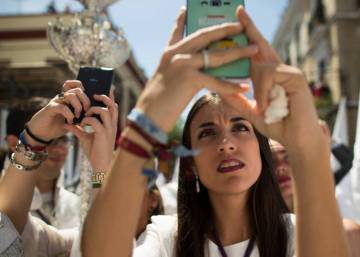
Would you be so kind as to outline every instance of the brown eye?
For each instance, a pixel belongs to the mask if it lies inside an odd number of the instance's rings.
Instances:
[[[215,135],[215,133],[214,129],[205,129],[203,130],[199,133],[198,138],[199,139],[210,136]]]
[[[234,124],[234,125],[232,129],[233,132],[243,132],[241,131],[249,132],[250,130],[248,126],[242,123],[238,123]]]

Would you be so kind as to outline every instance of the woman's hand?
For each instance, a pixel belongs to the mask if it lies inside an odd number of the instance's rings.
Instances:
[[[57,138],[65,134],[66,130],[62,127],[65,123],[72,124],[75,117],[79,117],[82,110],[88,111],[90,107],[90,101],[84,92],[80,81],[73,80],[69,80],[64,83],[63,88],[64,95],[61,99],[57,96],[50,100],[50,102],[42,109],[35,114],[31,119],[28,124],[29,128],[35,135],[44,140],[49,140]],[[70,106],[74,109],[74,113],[71,111]]]
[[[118,122],[118,106],[114,101],[114,100],[105,95],[94,95],[95,100],[103,102],[106,107],[90,107],[85,114],[86,117],[82,120],[81,124],[76,126],[67,124],[63,126],[67,131],[74,133],[79,140],[81,145],[83,148],[86,155],[90,161],[93,170],[99,172],[106,172],[110,167],[111,162],[113,158],[113,154]],[[92,133],[87,133],[83,127],[89,125],[94,129]],[[94,117],[91,116],[96,115],[100,116],[101,121]]]
[[[201,72],[201,70],[204,66],[203,55],[200,51],[211,43],[226,37],[238,34],[244,29],[239,23],[230,23],[203,29],[182,40],[186,11],[183,9],[177,19],[176,25],[170,39],[169,44],[162,57],[158,68],[154,75],[147,85],[144,91],[138,100],[137,107],[143,110],[145,114],[166,132],[170,131],[183,110],[192,98],[200,89],[204,88],[227,95],[237,93],[243,93],[247,91],[248,87],[235,84],[214,78]],[[209,52],[209,67],[215,67],[243,58],[253,57],[258,51],[256,44],[245,48],[238,48],[215,52]]]
[[[280,58],[275,51],[258,30],[250,18],[242,7],[236,11],[240,22],[243,25],[250,42],[259,46],[259,51],[251,58],[252,64],[251,76],[254,86],[254,95],[256,102],[247,99],[241,94],[236,94],[230,97],[225,96],[229,103],[239,110],[244,117],[254,124],[256,128],[268,137],[276,140],[283,144],[287,148],[303,146],[316,141],[313,137],[322,138],[322,134],[318,125],[317,116],[310,91],[303,73],[299,69],[283,64]],[[276,85],[281,86],[286,92],[289,102],[288,108],[289,112],[288,116],[278,122],[271,124],[264,123],[264,112],[269,105],[269,96],[271,89]]]

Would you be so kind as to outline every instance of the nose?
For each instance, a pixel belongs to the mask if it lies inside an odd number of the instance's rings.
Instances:
[[[287,175],[289,174],[287,174],[288,172],[288,165],[285,163],[276,163],[275,165],[275,169],[276,175],[280,177],[280,176]]]
[[[220,143],[218,147],[218,152],[221,153],[230,153],[236,151],[237,149],[236,145],[227,137],[224,137]]]

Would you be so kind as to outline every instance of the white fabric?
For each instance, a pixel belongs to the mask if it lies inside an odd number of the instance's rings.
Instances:
[[[58,179],[55,191],[54,202],[54,208],[51,214],[47,215],[50,220],[52,225],[60,229],[68,229],[78,227],[80,223],[80,207],[81,201],[79,196],[65,189],[62,185],[63,179]],[[44,213],[47,213],[43,199],[40,192],[35,188],[32,202],[30,210],[33,216],[40,218],[36,212],[36,210],[40,210]]]
[[[355,142],[354,149],[354,154],[353,165],[348,174],[344,177],[340,183],[336,188],[336,195],[340,210],[343,217],[346,218],[353,219],[360,223],[360,112],[358,112],[357,123],[357,129]],[[339,140],[345,140],[337,143],[347,144],[346,135],[347,127],[343,124],[341,130],[341,124],[335,124],[335,127],[339,127],[335,132],[339,134],[337,135],[333,134],[333,138],[337,138]],[[341,110],[340,108],[345,108],[344,102],[343,104],[339,106],[339,112],[338,115],[346,116],[346,112]],[[341,117],[337,117],[336,122],[343,122],[347,120],[347,118]],[[343,131],[344,135],[341,135],[341,131]],[[360,96],[359,101],[360,103]]]
[[[78,229],[68,230],[60,230],[48,225],[39,219],[30,215],[28,216],[28,220],[22,233],[21,237],[10,220],[5,214],[0,213],[0,224],[5,226],[4,227],[0,226],[0,256],[6,248],[19,242],[20,244],[17,248],[24,251],[24,257],[68,257],[70,254],[72,243],[78,234]]]
[[[18,250],[17,251],[13,251],[15,256],[22,256],[22,252],[21,245],[15,242],[17,241],[15,240],[19,238],[19,235],[14,226],[6,214],[0,213],[0,257],[4,254],[8,254],[10,248],[14,248]]]
[[[177,158],[175,162],[173,174],[171,181],[168,183],[162,183],[161,180],[161,175],[157,181],[157,185],[159,189],[162,198],[164,209],[164,214],[167,215],[173,215],[177,213],[177,198],[178,186],[179,166],[180,158]]]
[[[276,85],[271,89],[269,97],[270,102],[265,112],[265,123],[269,124],[278,122],[280,121],[287,116],[289,112],[288,109],[288,99],[285,92],[284,88],[278,85]]]
[[[70,255],[72,243],[76,237],[78,233],[78,229],[66,230],[59,230],[53,227],[48,225],[41,220],[35,217],[30,216],[21,236],[22,241],[25,255],[25,257],[65,257]]]
[[[146,229],[137,240],[136,246],[133,250],[132,257],[175,257],[174,247],[177,234],[177,217],[168,215],[152,216],[151,219],[152,223],[148,225]],[[248,244],[248,240],[239,243],[224,247],[228,257],[238,257],[243,255]],[[289,252],[288,256],[293,256],[294,252],[294,224],[295,222],[294,215],[285,215],[289,228]],[[221,257],[218,249],[214,243],[207,239],[204,249],[207,257]],[[82,257],[80,249],[80,235],[75,241],[72,248],[71,257]],[[255,246],[250,257],[259,257],[259,251],[255,244]]]
[[[340,101],[338,110],[336,118],[332,135],[332,139],[337,143],[341,143],[347,146],[349,146],[348,127],[348,121],[346,103],[346,99],[344,96]]]
[[[359,112],[358,110],[356,135],[354,147],[354,157],[352,169],[350,171],[351,181],[353,194],[354,206],[356,214],[356,219],[360,224],[360,110]],[[360,93],[359,96],[359,102],[358,106],[360,106]]]

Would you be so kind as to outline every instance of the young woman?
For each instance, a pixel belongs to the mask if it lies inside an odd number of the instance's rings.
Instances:
[[[329,257],[348,256],[347,246],[333,191],[333,184],[329,166],[329,145],[318,126],[316,114],[305,78],[298,69],[284,65],[276,53],[259,32],[242,7],[237,12],[240,22],[204,29],[187,38],[182,39],[185,11],[180,14],[169,45],[161,59],[159,67],[139,99],[136,107],[141,117],[150,122],[158,133],[148,134],[160,142],[159,135],[170,131],[182,111],[194,95],[204,86],[219,94],[205,98],[198,103],[188,120],[184,138],[185,145],[202,150],[197,156],[183,160],[179,186],[179,205],[177,221],[172,217],[156,217],[147,229],[140,245],[133,250],[133,243],[144,190],[147,180],[142,169],[154,147],[154,143],[133,127],[127,127],[122,134],[122,139],[131,143],[133,147],[122,145],[118,151],[111,169],[90,210],[84,226],[81,245],[83,257],[114,256],[153,256],[187,256],[291,256],[291,232],[283,212],[284,208],[269,165],[269,150],[264,138],[257,131],[286,145],[293,168],[296,200],[296,256]],[[248,88],[213,78],[201,72],[204,67],[215,67],[246,56],[252,59],[251,77],[255,86],[255,105],[241,94]],[[264,123],[264,112],[269,104],[269,93],[276,84],[286,91],[289,103],[289,113],[286,118],[272,124]],[[241,32],[245,32],[253,46],[205,54],[200,51],[212,42]],[[256,245],[249,251],[252,241]]]

